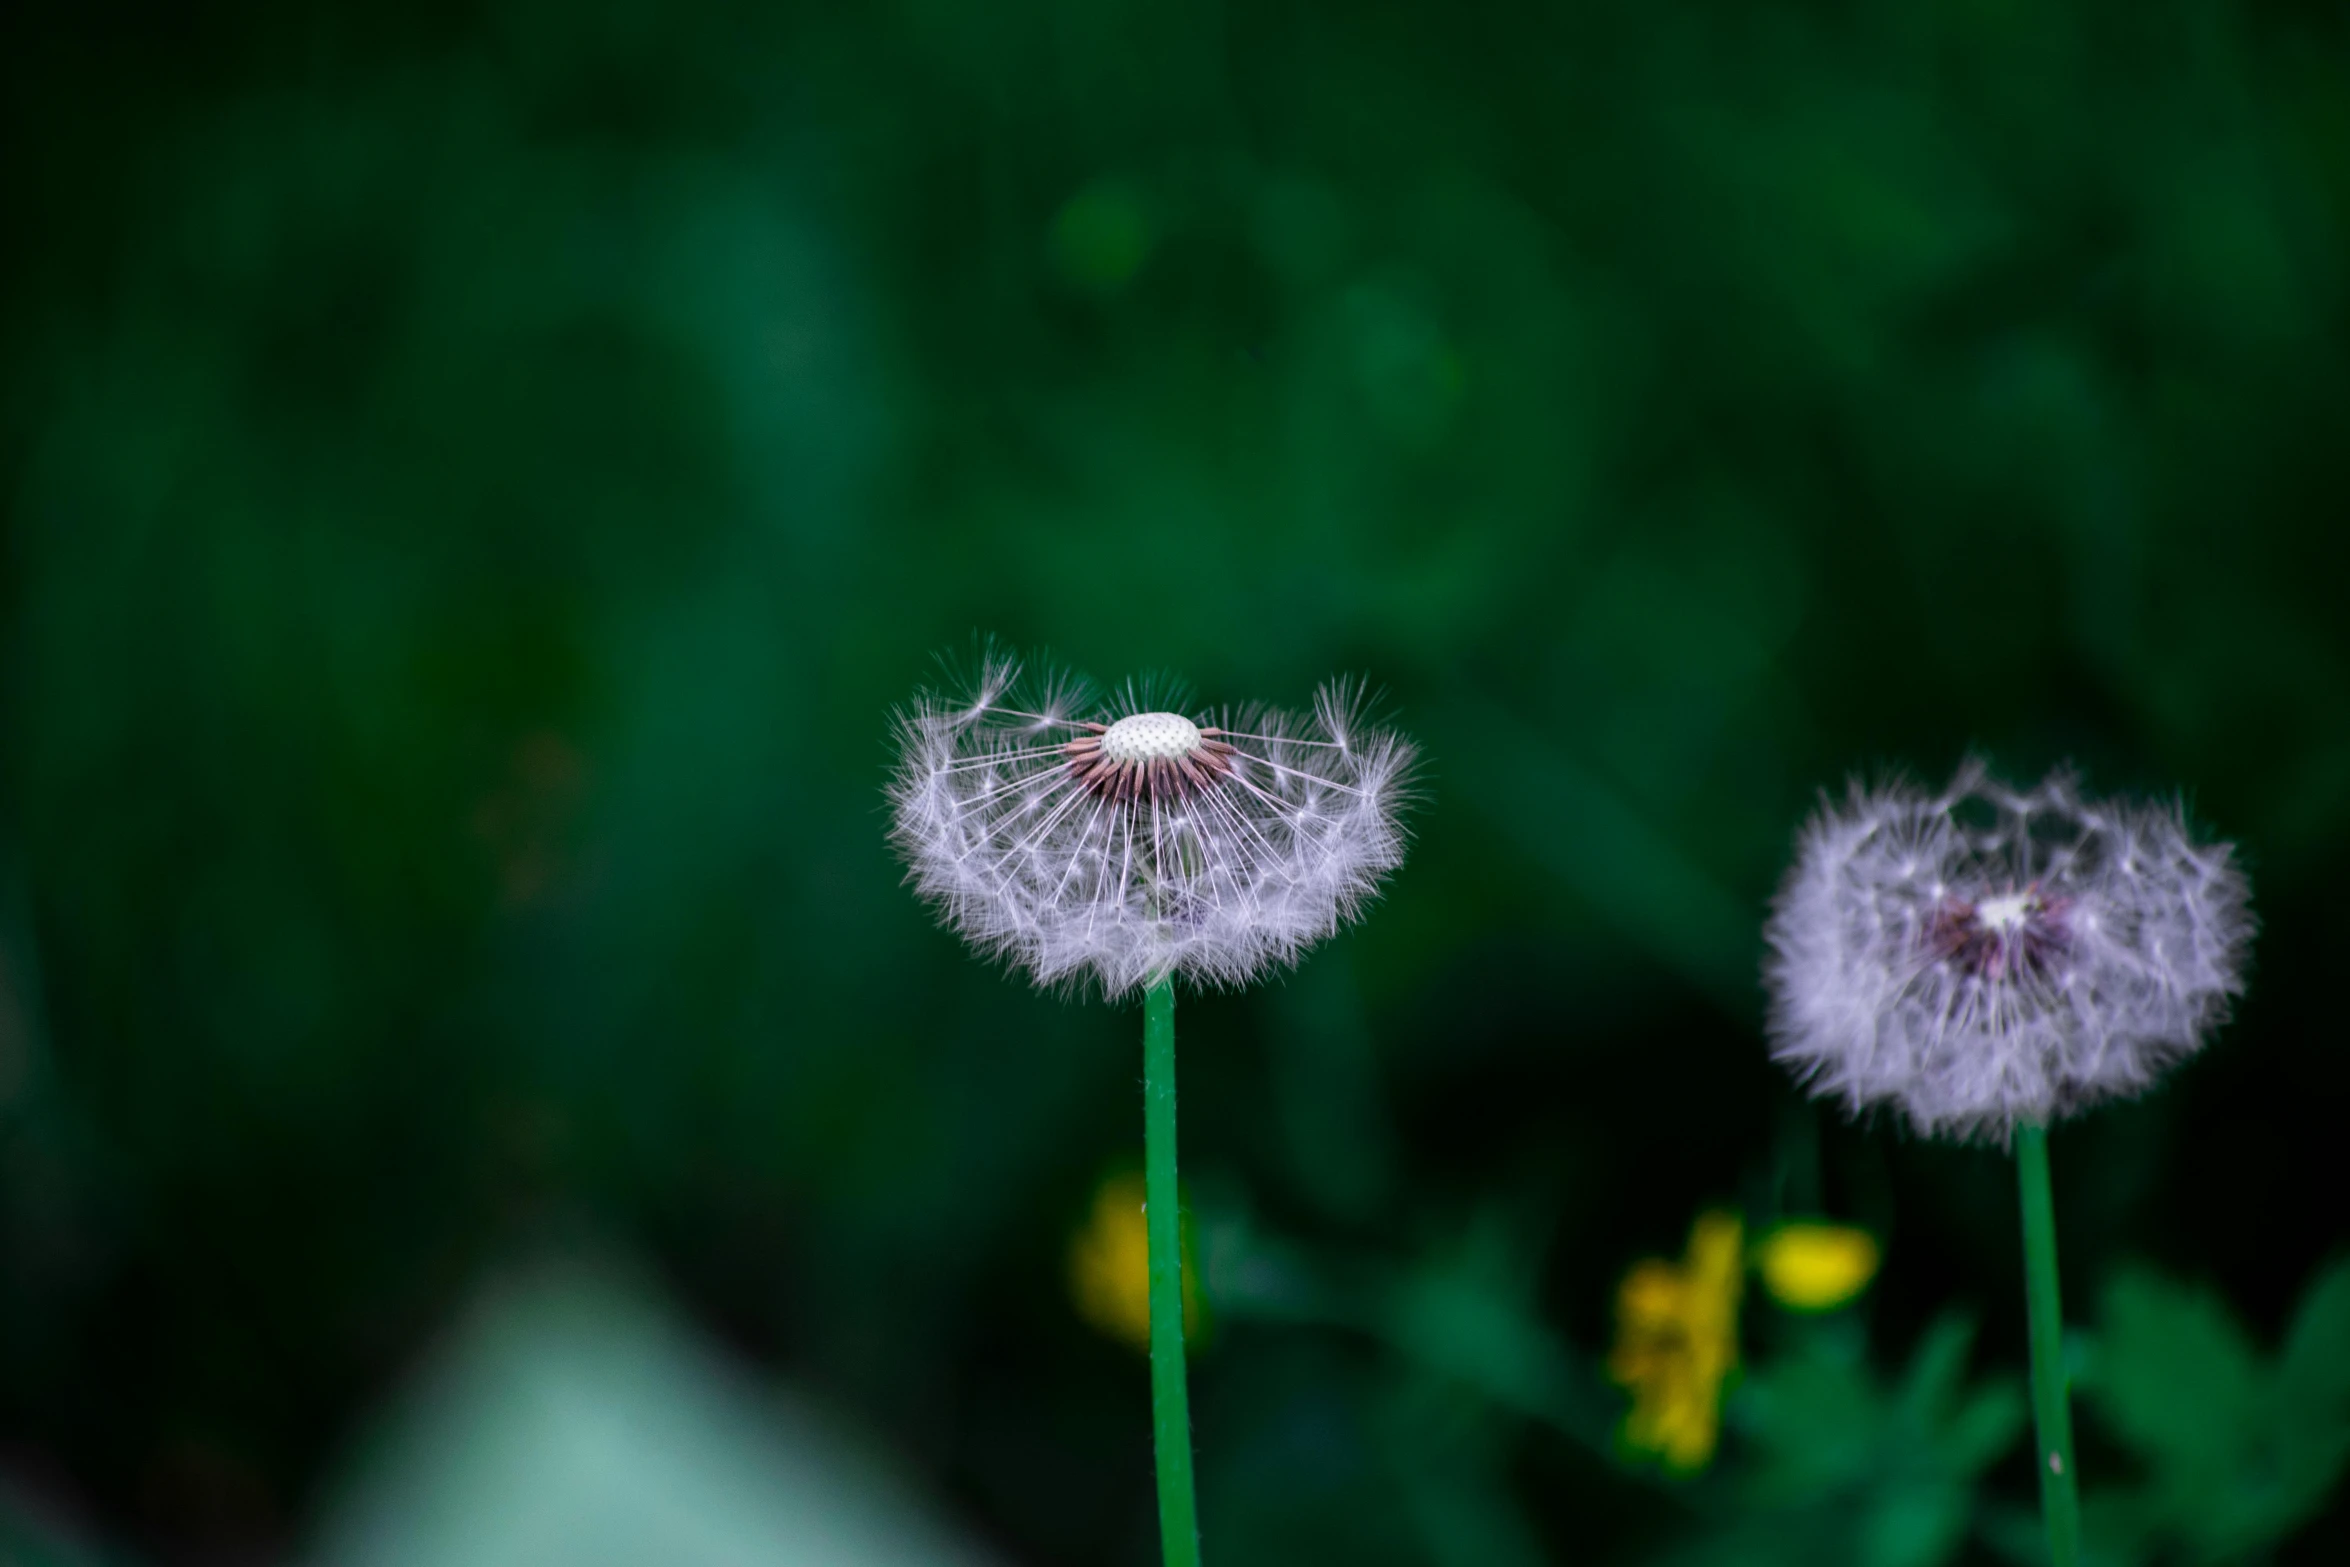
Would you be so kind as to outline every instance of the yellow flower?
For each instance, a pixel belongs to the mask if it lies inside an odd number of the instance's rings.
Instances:
[[[1069,1281],[1073,1301],[1080,1315],[1101,1332],[1147,1352],[1149,1341],[1148,1252],[1143,1179],[1138,1173],[1107,1178],[1097,1190],[1089,1217],[1072,1238],[1069,1250]],[[1199,1336],[1203,1313],[1188,1221],[1182,1225],[1183,1316],[1187,1339]]]
[[[1882,1258],[1876,1239],[1863,1229],[1818,1222],[1791,1222],[1778,1225],[1755,1247],[1753,1259],[1772,1298],[1794,1310],[1810,1312],[1830,1311],[1853,1300],[1872,1281]]]
[[[1743,1225],[1737,1214],[1715,1210],[1697,1218],[1682,1262],[1648,1259],[1634,1266],[1622,1281],[1617,1302],[1618,1332],[1608,1365],[1611,1378],[1631,1391],[1633,1401],[1620,1433],[1623,1444],[1635,1452],[1658,1456],[1674,1471],[1692,1473],[1708,1463],[1718,1441],[1720,1405],[1724,1384],[1737,1367],[1737,1313],[1743,1282]]]

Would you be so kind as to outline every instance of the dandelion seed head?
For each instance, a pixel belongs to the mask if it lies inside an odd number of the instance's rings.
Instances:
[[[2018,1124],[2048,1122],[2141,1090],[2209,1040],[2240,990],[2252,928],[2248,886],[2229,845],[2196,840],[2180,806],[2091,800],[2063,770],[2028,792],[2008,787],[1971,760],[1939,795],[1904,784],[1853,785],[1805,828],[1767,929],[1772,1052],[1818,1095],[1842,1100],[1854,1112],[1891,1104],[1924,1134],[2005,1142]]]
[[[892,834],[917,889],[973,946],[1025,969],[1042,985],[1090,984],[1117,996],[1174,973],[1210,985],[1238,985],[1301,954],[1355,915],[1402,859],[1412,746],[1364,719],[1365,692],[1344,682],[1323,687],[1305,719],[1260,706],[1199,713],[1132,686],[1108,702],[1072,678],[1028,676],[1013,659],[990,657],[962,695],[925,695],[898,716],[899,759],[891,784]]]

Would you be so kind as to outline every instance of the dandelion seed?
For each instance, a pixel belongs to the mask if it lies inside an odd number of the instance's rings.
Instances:
[[[1040,984],[1092,981],[1113,997],[1176,974],[1200,984],[1237,985],[1300,954],[1351,918],[1402,858],[1406,841],[1398,819],[1414,751],[1406,740],[1364,722],[1362,689],[1345,683],[1323,686],[1307,718],[1256,706],[1209,714],[1174,711],[1133,688],[1104,704],[1075,682],[1045,680],[1025,694],[1017,664],[991,656],[967,696],[926,696],[899,717],[900,760],[891,787],[895,837],[918,891],[975,947],[1027,969]]]
[[[1924,1134],[2006,1142],[2018,1126],[2045,1124],[2103,1101],[2136,1093],[2208,1040],[2238,993],[2252,927],[2246,883],[2227,844],[2195,841],[2178,806],[2091,801],[2063,771],[2027,792],[2001,785],[1973,760],[1936,796],[1902,785],[1851,787],[1843,803],[1826,805],[1805,830],[1768,927],[1773,1052],[1819,1095],[1842,1099],[1853,1111],[1894,1104]]]

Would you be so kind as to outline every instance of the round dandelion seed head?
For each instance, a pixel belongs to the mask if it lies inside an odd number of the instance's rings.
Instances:
[[[1117,700],[1099,701],[1078,681],[1043,679],[1027,690],[1017,663],[989,658],[967,696],[925,695],[899,715],[892,832],[917,890],[976,948],[1025,968],[1040,984],[1091,983],[1116,996],[1175,973],[1200,984],[1235,985],[1289,962],[1356,914],[1405,854],[1401,814],[1414,752],[1403,738],[1364,723],[1362,688],[1344,683],[1323,686],[1309,716],[1256,707],[1187,716],[1130,688]]]
[[[1921,1133],[2004,1142],[2018,1124],[2051,1122],[2105,1100],[2137,1093],[2209,1039],[2239,992],[2252,929],[2248,886],[2228,844],[2196,842],[2179,806],[2090,800],[2063,771],[2028,792],[2007,787],[1970,760],[1940,795],[1897,784],[1871,788],[1854,781],[1842,803],[1828,802],[1806,828],[1767,927],[1772,1052],[1818,1095],[1842,1099],[1853,1112],[1893,1104]]]

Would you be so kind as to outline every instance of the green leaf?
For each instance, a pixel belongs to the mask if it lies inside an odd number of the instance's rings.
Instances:
[[[2023,1435],[2028,1417],[2028,1403],[2019,1379],[2000,1378],[1973,1392],[1941,1427],[1937,1446],[1951,1474],[1971,1478],[1989,1467]]]
[[[2279,1391],[2286,1411],[2321,1423],[2340,1424],[2350,1419],[2350,1258],[2336,1262],[2307,1288],[2281,1351]]]
[[[1967,1360],[1976,1331],[1972,1316],[1952,1311],[1938,1318],[1928,1329],[1913,1354],[1900,1394],[1901,1413],[1917,1428],[1928,1431],[1938,1425],[1964,1381]]]
[[[1808,1355],[1796,1355],[1751,1370],[1736,1400],[1740,1428],[1767,1456],[1767,1465],[1755,1481],[1757,1495],[1784,1502],[1815,1495],[1858,1481],[1872,1470],[1881,1455],[1880,1437],[1885,1423],[1883,1405],[1865,1367]]]
[[[2159,1467],[2208,1477],[2229,1467],[2259,1421],[2263,1379],[2256,1352],[2222,1301],[2211,1292],[2171,1281],[2144,1270],[2128,1270],[2105,1293],[2103,1342],[2082,1383],[2115,1433]]]
[[[1934,1479],[1886,1486],[1861,1520],[1857,1556],[1863,1567],[1933,1567],[1954,1555],[1966,1535],[1972,1500],[1967,1486]]]
[[[2082,1385],[2100,1419],[2144,1459],[2151,1473],[2143,1487],[2110,1489],[2091,1500],[2089,1537],[2113,1545],[2121,1558],[2168,1546],[2194,1561],[2233,1562],[2270,1547],[2314,1514],[2329,1497],[2350,1454],[2350,1267],[2338,1264],[2309,1287],[2283,1349],[2272,1364],[2259,1354],[2218,1296],[2138,1270],[2124,1275],[2106,1295],[2103,1338]]]
[[[2297,1519],[2316,1510],[2333,1490],[2350,1458],[2350,1258],[2335,1263],[2307,1288],[2280,1353],[2275,1384],[2276,1455],[2279,1472],[2280,1508]]]

